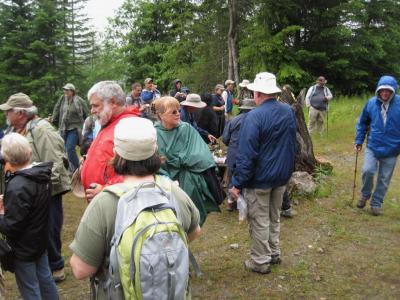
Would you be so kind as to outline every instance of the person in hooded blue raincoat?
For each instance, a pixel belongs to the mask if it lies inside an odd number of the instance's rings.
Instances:
[[[361,195],[357,205],[358,208],[364,208],[371,197],[371,213],[376,216],[382,214],[382,206],[386,192],[387,192],[400,150],[400,96],[396,94],[398,87],[396,79],[391,76],[382,76],[378,82],[375,94],[365,105],[357,123],[355,142],[355,150],[360,152],[365,138],[367,135],[367,143],[364,156],[364,163],[362,171],[362,182]],[[373,192],[374,180],[375,175],[377,175],[375,189]]]

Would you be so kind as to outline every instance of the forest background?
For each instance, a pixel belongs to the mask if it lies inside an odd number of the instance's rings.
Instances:
[[[390,74],[398,77],[400,70],[398,55],[400,39],[400,2],[385,0],[326,0],[322,1],[302,0],[206,0],[202,1],[166,0],[125,0],[101,37],[90,25],[84,11],[87,0],[0,0],[0,98],[2,103],[9,95],[19,92],[27,93],[37,105],[42,116],[50,113],[66,82],[72,82],[77,86],[79,94],[84,97],[91,85],[100,80],[117,80],[127,91],[133,82],[142,82],[147,77],[152,77],[163,93],[172,88],[172,79],[179,78],[194,92],[212,91],[216,83],[222,83],[228,78],[239,81],[245,78],[252,80],[257,72],[268,71],[275,73],[280,84],[291,84],[296,91],[312,84],[317,76],[325,74],[329,86],[335,95],[355,95],[373,91],[377,80],[383,74]]]

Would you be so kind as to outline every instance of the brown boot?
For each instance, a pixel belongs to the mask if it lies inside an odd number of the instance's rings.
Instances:
[[[361,196],[357,204],[357,208],[360,208],[361,209],[365,207],[368,200],[368,198],[366,198],[362,196]]]
[[[371,207],[371,214],[374,216],[378,216],[382,214],[382,209],[379,207]]]

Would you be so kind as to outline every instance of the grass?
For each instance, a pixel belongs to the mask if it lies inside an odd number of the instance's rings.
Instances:
[[[190,245],[205,275],[200,278],[192,278],[192,291],[193,299],[400,299],[400,193],[400,171],[396,168],[384,205],[384,216],[372,217],[366,209],[362,210],[350,206],[352,193],[355,159],[353,144],[355,123],[365,101],[357,98],[343,98],[331,103],[329,114],[329,135],[313,136],[315,154],[328,159],[334,166],[332,174],[325,174],[322,170],[318,174],[319,187],[313,197],[296,199],[299,204],[294,207],[299,213],[295,218],[282,220],[281,234],[282,264],[274,267],[270,275],[262,275],[246,272],[243,267],[243,261],[248,258],[250,242],[247,226],[239,223],[237,214],[228,212],[222,206],[222,213],[209,215],[200,238]],[[68,194],[64,201],[65,219],[63,234],[64,245],[63,251],[67,260],[71,254],[68,248],[86,204]],[[74,279],[67,263],[67,280],[59,285],[61,299],[87,299],[89,291],[87,281],[78,281]],[[12,274],[6,273],[7,299],[19,299]],[[356,198],[360,185],[360,174],[363,155],[359,155]],[[239,244],[239,249],[231,249],[230,245],[235,243]]]

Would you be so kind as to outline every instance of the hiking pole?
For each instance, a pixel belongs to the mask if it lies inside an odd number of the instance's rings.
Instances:
[[[355,195],[356,184],[357,168],[358,160],[358,156],[359,152],[357,148],[356,152],[355,167],[354,171],[353,186],[352,196],[351,207],[353,207]]]
[[[329,120],[329,104],[327,104],[327,109],[326,113],[327,112],[326,127],[326,132],[328,138],[328,134]]]

